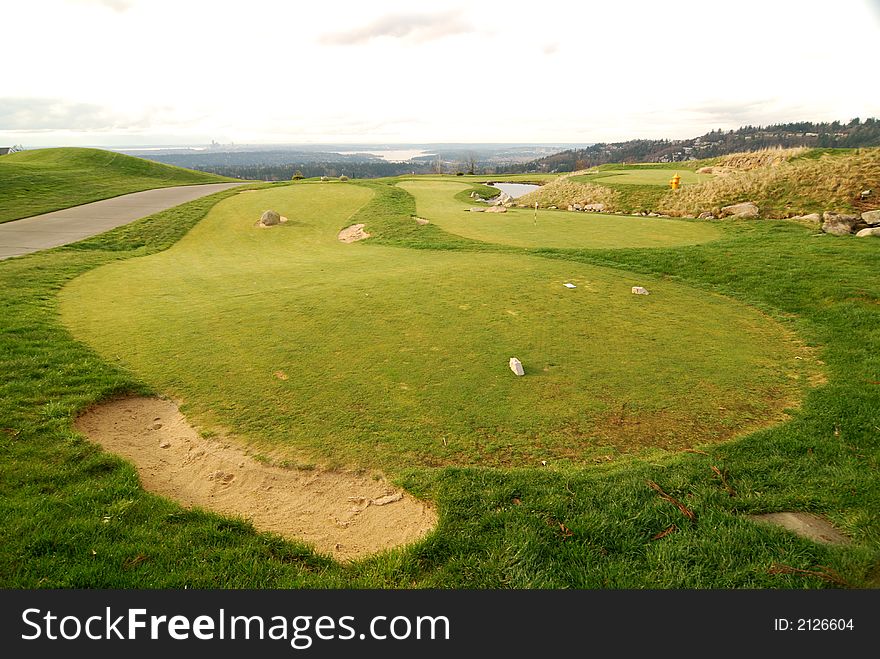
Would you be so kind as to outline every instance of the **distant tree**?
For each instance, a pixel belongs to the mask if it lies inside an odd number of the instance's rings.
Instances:
[[[305,177],[304,176],[301,170],[296,170],[291,178],[291,180],[301,180]]]
[[[476,156],[473,152],[469,152],[466,156],[466,170],[468,174],[472,175],[476,174],[477,162]]]

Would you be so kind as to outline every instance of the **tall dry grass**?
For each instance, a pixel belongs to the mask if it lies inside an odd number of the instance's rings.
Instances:
[[[659,202],[659,211],[671,215],[696,215],[706,211],[717,213],[722,206],[747,201],[757,203],[763,217],[782,218],[813,212],[851,212],[863,209],[859,197],[861,190],[872,189],[875,208],[880,206],[880,149],[871,148],[838,155],[823,155],[816,159],[802,158],[780,160],[756,154],[754,162],[766,157],[767,164],[743,171],[734,171],[694,186],[688,186],[674,193],[666,193]],[[746,162],[749,154],[733,154]]]
[[[613,211],[618,194],[610,188],[600,185],[573,181],[570,177],[584,172],[576,172],[571,175],[560,177],[543,186],[537,190],[518,198],[517,203],[532,207],[537,202],[542,209],[553,205],[563,209],[572,204],[604,204],[606,209]]]
[[[722,156],[716,166],[734,170],[745,171],[759,168],[778,165],[805,154],[809,149],[802,147],[788,149],[778,148],[768,148],[755,151],[734,153]]]

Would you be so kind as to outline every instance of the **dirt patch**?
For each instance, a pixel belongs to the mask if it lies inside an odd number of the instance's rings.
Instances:
[[[758,522],[771,524],[783,527],[801,536],[817,542],[828,544],[848,544],[852,541],[840,532],[826,519],[818,515],[801,512],[779,512],[775,513],[752,515],[747,515],[748,519]]]
[[[139,397],[115,400],[95,406],[77,419],[75,427],[104,449],[135,463],[143,489],[175,500],[187,507],[198,507],[247,519],[260,531],[271,531],[290,539],[304,541],[340,560],[355,559],[386,549],[410,543],[424,537],[436,525],[436,513],[423,502],[388,485],[385,481],[351,473],[287,469],[258,462],[243,450],[222,439],[201,437],[181,413],[174,401],[152,398]]]
[[[428,219],[416,216],[412,216],[412,220],[413,218],[417,224],[422,225],[426,225],[430,223]]]
[[[363,231],[365,224],[356,224],[346,228],[339,232],[338,236],[338,240],[344,243],[350,243],[368,238],[371,235]]]

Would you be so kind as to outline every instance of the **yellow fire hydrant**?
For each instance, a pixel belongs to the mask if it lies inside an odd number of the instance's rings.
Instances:
[[[676,173],[669,182],[672,189],[672,190],[676,190],[679,189],[680,185],[680,181],[681,177]]]

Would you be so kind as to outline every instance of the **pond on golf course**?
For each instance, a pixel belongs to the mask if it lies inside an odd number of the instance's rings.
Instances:
[[[490,186],[498,189],[515,199],[536,190],[542,186],[533,184],[493,182]]]

